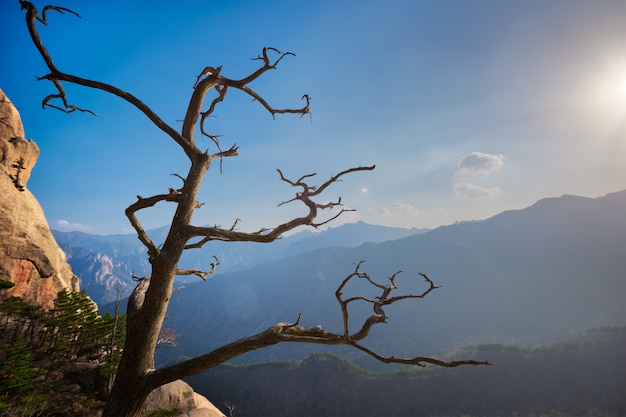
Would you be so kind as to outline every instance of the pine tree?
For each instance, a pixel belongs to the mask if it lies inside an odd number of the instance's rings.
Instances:
[[[17,171],[15,175],[8,174],[13,183],[16,188],[20,191],[24,191],[25,189],[24,185],[21,183],[20,176],[21,173],[25,168],[26,170],[24,158],[20,157],[17,161],[10,166]]]
[[[21,333],[17,333],[5,347],[5,355],[4,359],[0,365],[0,390],[7,394],[16,393],[21,394],[30,392],[36,389],[38,385],[34,380],[38,374],[33,359],[32,352]]]
[[[0,289],[7,289],[11,288],[16,284],[14,283],[6,280],[0,279]]]

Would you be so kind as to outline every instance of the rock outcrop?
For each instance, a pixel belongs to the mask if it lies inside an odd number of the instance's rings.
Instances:
[[[0,279],[14,283],[12,288],[0,291],[0,301],[12,296],[18,296],[26,301],[38,304],[47,309],[51,308],[58,292],[64,289],[79,290],[79,280],[73,273],[64,253],[57,244],[50,230],[41,206],[26,186],[33,167],[39,154],[39,150],[35,143],[24,138],[24,129],[18,112],[6,95],[0,89]]]
[[[19,181],[25,186],[29,178],[33,168],[39,155],[39,149],[35,143],[31,140],[26,140],[23,127],[20,116],[17,110],[1,89],[0,92],[0,166],[3,166],[12,175],[16,174],[15,170],[12,166],[22,159],[23,168],[20,169]]]
[[[151,392],[144,403],[142,410],[142,416],[147,416],[153,412],[160,409],[169,410],[178,410],[182,413],[176,417],[224,417],[226,416],[205,397],[195,392],[188,384],[181,380],[177,380],[160,387]]]

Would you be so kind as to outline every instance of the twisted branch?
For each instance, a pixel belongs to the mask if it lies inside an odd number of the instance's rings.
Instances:
[[[386,322],[386,317],[382,309],[382,305],[389,305],[402,299],[413,298],[423,298],[438,287],[423,273],[418,274],[427,282],[427,287],[421,294],[409,294],[392,297],[388,296],[396,287],[395,280],[401,270],[389,277],[390,285],[380,284],[373,280],[366,272],[360,271],[361,261],[357,265],[354,271],[343,280],[336,292],[336,296],[341,308],[344,324],[344,329],[342,334],[327,331],[320,325],[313,327],[300,325],[301,314],[294,323],[282,322],[275,325],[258,334],[237,340],[198,357],[181,362],[177,364],[153,371],[147,377],[150,383],[162,383],[192,375],[200,370],[216,366],[228,360],[248,352],[283,342],[300,343],[309,343],[325,345],[348,345],[354,347],[384,363],[394,363],[424,367],[428,364],[451,368],[466,365],[492,365],[487,361],[463,360],[445,361],[434,358],[419,356],[407,358],[390,357],[384,356],[358,343],[367,336],[372,326],[377,323]],[[369,317],[358,332],[350,335],[347,324],[349,315],[348,304],[356,300],[361,300],[371,303],[374,307],[375,314]],[[364,279],[374,286],[382,290],[382,294],[373,300],[360,296],[343,299],[341,292],[349,281],[354,278]]]
[[[389,279],[390,285],[379,284],[371,278],[368,273],[360,271],[361,261],[357,265],[354,271],[343,280],[335,294],[342,311],[343,327],[343,334],[337,334],[323,330],[321,326],[309,327],[280,323],[273,327],[274,331],[285,337],[282,341],[348,345],[352,346],[385,363],[395,363],[422,366],[426,363],[446,367],[456,367],[462,365],[491,365],[488,361],[461,360],[455,361],[444,361],[432,358],[419,356],[411,358],[386,357],[358,343],[367,337],[372,327],[378,323],[386,323],[388,318],[383,311],[382,307],[404,299],[425,298],[430,292],[439,287],[424,273],[418,273],[427,282],[427,287],[421,294],[406,294],[398,296],[389,297],[392,291],[397,289],[395,279],[401,271],[394,273]],[[352,302],[361,300],[373,304],[374,314],[367,318],[359,331],[353,334],[349,334],[349,312],[348,305]],[[342,291],[348,282],[354,278],[364,279],[374,286],[382,290],[381,294],[373,300],[362,296],[356,296],[346,299],[342,299]]]
[[[345,212],[354,211],[353,209],[344,209],[327,220],[320,222],[315,222],[319,210],[329,209],[341,205],[341,198],[337,202],[317,203],[312,200],[333,183],[339,181],[342,176],[359,171],[372,171],[376,166],[355,167],[345,170],[333,176],[319,187],[308,185],[304,180],[317,174],[308,174],[301,177],[295,182],[285,177],[281,170],[277,170],[282,181],[286,182],[292,186],[301,188],[294,198],[280,203],[279,206],[295,201],[301,201],[308,209],[307,215],[299,217],[270,229],[263,228],[255,232],[242,232],[235,230],[234,226],[229,229],[224,229],[219,226],[207,227],[187,226],[186,231],[188,240],[198,237],[203,237],[199,241],[186,245],[184,249],[200,248],[206,243],[214,240],[231,242],[238,241],[246,241],[266,243],[275,240],[285,233],[299,226],[307,225],[317,228],[335,219]]]
[[[207,271],[198,270],[192,269],[176,269],[176,275],[195,275],[199,277],[205,281],[207,276],[215,273],[216,268],[220,263],[217,257],[213,256],[215,261],[211,263],[211,269]]]
[[[382,307],[404,299],[417,298],[424,298],[434,289],[438,288],[426,274],[419,273],[425,280],[428,285],[426,289],[420,294],[406,294],[389,298],[390,293],[398,288],[395,283],[396,277],[403,271],[398,271],[389,277],[390,285],[386,285],[375,282],[366,272],[360,271],[361,261],[356,266],[355,271],[346,277],[338,288],[335,293],[336,298],[341,308],[343,320],[343,337],[354,342],[364,339],[369,333],[373,325],[380,323],[386,323],[388,317],[385,313]],[[348,321],[349,313],[348,308],[349,304],[356,301],[363,301],[373,304],[374,315],[367,318],[359,331],[349,336],[349,330]],[[356,296],[345,299],[342,298],[342,291],[350,280],[356,277],[367,281],[372,285],[382,290],[381,295],[377,296],[374,300],[361,296]]]
[[[290,108],[282,109],[274,108],[262,97],[247,85],[266,72],[277,67],[278,63],[286,56],[295,54],[288,52],[280,52],[277,48],[265,47],[260,56],[254,59],[263,61],[263,65],[248,76],[239,80],[231,79],[220,75],[222,66],[216,68],[209,66],[205,67],[197,77],[194,86],[194,90],[183,125],[183,135],[193,144],[193,133],[199,116],[200,118],[200,131],[202,135],[211,139],[218,149],[218,153],[214,157],[234,156],[232,154],[223,152],[219,141],[220,135],[209,133],[204,125],[214,112],[217,105],[224,100],[229,87],[235,88],[247,94],[260,103],[273,117],[279,113],[307,114],[310,110],[310,98],[306,94],[302,96],[306,103],[303,107],[295,109]],[[207,93],[213,88],[219,93],[211,102],[207,110],[201,111]],[[269,57],[269,52],[275,52],[279,56],[273,60]]]
[[[58,70],[40,38],[35,21],[39,21],[46,25],[45,12],[50,9],[61,13],[66,11],[80,17],[77,13],[65,8],[54,6],[45,6],[40,17],[35,6],[28,1],[20,0],[21,8],[26,10],[26,23],[32,40],[51,73],[38,78],[40,80],[45,79],[51,81],[57,89],[57,93],[48,95],[42,102],[42,108],[51,107],[67,113],[71,113],[76,111],[89,113],[95,115],[93,111],[81,108],[68,102],[66,94],[61,82],[64,81],[104,91],[119,97],[134,106],[143,113],[161,130],[179,144],[190,158],[200,151],[164,121],[151,109],[140,100],[131,94],[116,87],[102,82],[87,79],[64,73]],[[51,102],[59,99],[63,105],[56,105]]]
[[[126,208],[125,213],[131,224],[135,230],[139,239],[148,250],[149,260],[151,264],[159,255],[160,251],[147,234],[140,222],[135,213],[140,210],[153,206],[162,201],[179,202],[182,196],[180,191],[170,188],[168,194],[161,194],[146,198],[145,198],[137,194],[137,201]]]

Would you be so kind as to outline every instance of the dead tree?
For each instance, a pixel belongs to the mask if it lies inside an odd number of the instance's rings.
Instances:
[[[145,245],[151,266],[151,277],[140,280],[129,300],[127,322],[127,338],[115,380],[104,411],[104,417],[136,416],[147,394],[165,383],[189,376],[250,351],[283,342],[315,343],[329,345],[350,345],[384,362],[422,365],[426,363],[451,367],[466,364],[483,364],[487,362],[466,361],[444,362],[424,357],[406,358],[384,357],[360,344],[368,334],[372,326],[387,321],[383,307],[404,299],[422,298],[436,287],[425,274],[427,289],[422,294],[393,296],[396,273],[391,277],[388,285],[379,284],[357,268],[339,287],[336,294],[344,320],[343,333],[331,333],[319,327],[306,327],[296,323],[279,323],[258,334],[235,341],[205,354],[170,366],[154,369],[154,352],[158,344],[160,331],[172,293],[175,275],[194,274],[202,278],[214,272],[218,264],[217,258],[209,271],[180,269],[178,264],[184,250],[200,248],[209,241],[240,242],[270,242],[299,226],[319,227],[351,209],[343,208],[341,200],[318,202],[320,195],[330,186],[349,173],[374,170],[374,166],[353,167],[340,172],[317,186],[308,183],[315,174],[304,175],[296,180],[290,180],[279,170],[279,179],[297,190],[292,199],[280,204],[299,202],[305,206],[305,214],[274,227],[251,232],[237,230],[238,219],[231,228],[192,226],[191,221],[193,212],[200,207],[197,197],[204,175],[214,161],[239,155],[237,145],[222,149],[219,137],[206,131],[206,124],[218,104],[223,101],[230,90],[238,90],[258,102],[272,115],[287,113],[302,115],[309,114],[309,96],[303,95],[304,104],[301,108],[278,109],[273,107],[248,85],[268,71],[275,69],[282,59],[294,54],[266,46],[257,58],[259,67],[243,79],[229,79],[220,73],[221,67],[206,67],[198,74],[180,132],[166,123],[154,111],[133,95],[114,86],[62,72],[56,66],[38,34],[37,22],[47,25],[47,11],[80,15],[64,7],[46,6],[39,12],[32,3],[20,0],[21,7],[26,11],[26,23],[33,42],[45,62],[49,72],[38,79],[52,82],[56,91],[43,99],[42,106],[55,108],[67,113],[80,112],[94,113],[69,102],[62,83],[71,83],[108,92],[131,104],[180,147],[191,163],[181,188],[148,197],[140,197],[126,209],[126,214],[140,241]],[[136,216],[136,212],[166,202],[176,205],[169,232],[161,246],[153,242]],[[350,279],[364,279],[382,291],[377,298],[356,297],[344,299],[341,291]],[[350,332],[348,325],[348,306],[355,301],[372,303],[374,312],[356,332]],[[195,141],[197,132],[213,141],[215,149],[213,153],[199,149]],[[337,213],[318,221],[318,212],[338,207]]]

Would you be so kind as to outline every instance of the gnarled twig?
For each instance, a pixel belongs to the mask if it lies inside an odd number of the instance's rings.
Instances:
[[[220,262],[216,256],[213,257],[215,261],[211,263],[211,269],[207,271],[192,269],[176,269],[176,275],[195,275],[206,281],[206,277],[215,273],[216,269]]]
[[[434,358],[419,356],[407,358],[391,357],[384,356],[360,344],[359,341],[365,338],[374,324],[385,322],[386,318],[382,309],[382,305],[389,305],[399,300],[411,298],[423,298],[438,287],[423,273],[418,274],[427,282],[427,287],[421,294],[409,294],[392,297],[388,297],[396,287],[395,280],[401,270],[389,277],[390,285],[381,284],[373,280],[367,273],[360,270],[362,261],[357,264],[354,271],[344,279],[336,291],[336,296],[341,308],[344,325],[343,333],[336,333],[325,330],[321,325],[315,326],[306,326],[300,325],[301,314],[295,323],[281,322],[258,334],[235,341],[203,355],[155,371],[147,376],[159,383],[163,378],[174,376],[181,378],[194,374],[200,370],[212,367],[244,353],[283,342],[300,343],[309,343],[327,345],[346,345],[354,347],[384,363],[395,363],[422,367],[429,364],[445,367],[457,367],[463,365],[490,365],[489,361],[464,360],[446,361]],[[347,323],[349,315],[348,304],[359,299],[374,305],[375,314],[367,318],[361,329],[356,333],[350,335]],[[382,294],[373,300],[360,296],[342,299],[342,291],[348,282],[354,278],[364,279],[374,286],[382,290]]]
[[[319,210],[328,209],[341,205],[341,198],[337,202],[323,203],[317,203],[311,198],[318,196],[333,183],[339,181],[342,176],[355,172],[373,170],[376,166],[367,166],[347,169],[332,177],[320,186],[310,186],[304,180],[317,174],[308,174],[301,177],[295,182],[285,177],[281,170],[277,170],[282,181],[286,182],[294,187],[302,188],[293,199],[279,203],[279,206],[296,201],[300,201],[308,208],[308,212],[305,216],[299,217],[270,229],[262,229],[255,232],[239,232],[233,227],[226,229],[218,226],[206,227],[189,226],[186,228],[188,240],[198,237],[203,237],[199,241],[186,245],[185,249],[200,248],[207,242],[216,240],[233,242],[237,241],[270,242],[275,240],[285,233],[299,226],[306,226],[318,227],[329,222],[343,213],[354,210],[350,209],[343,209],[331,218],[321,222],[315,222]]]

